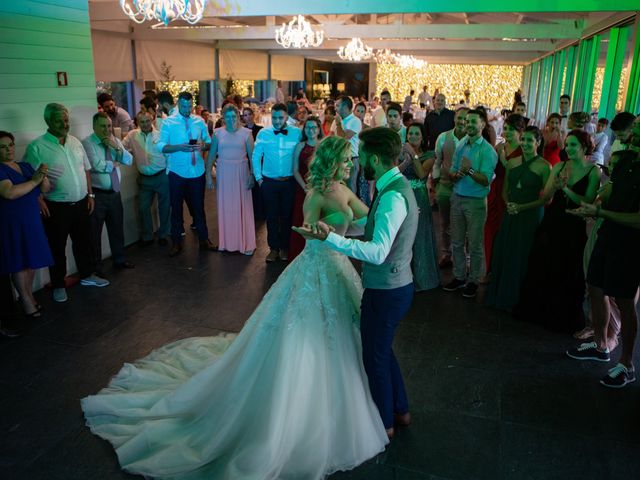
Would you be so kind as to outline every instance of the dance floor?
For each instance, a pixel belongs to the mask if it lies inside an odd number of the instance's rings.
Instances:
[[[439,290],[417,294],[410,313],[397,332],[395,350],[405,374],[414,424],[400,431],[385,452],[353,471],[335,474],[330,479],[394,480],[553,479],[631,479],[640,476],[640,381],[620,391],[606,389],[597,383],[610,365],[570,360],[563,351],[574,343],[572,339],[523,324],[481,306],[482,296],[470,301],[457,294]],[[112,285],[102,289],[77,286],[69,290],[69,302],[55,305],[48,290],[35,294],[44,307],[44,317],[30,321],[29,333],[21,339],[0,341],[1,434],[0,443],[0,474],[6,480],[96,480],[138,478],[121,472],[111,446],[85,429],[79,399],[104,387],[123,363],[142,357],[163,344],[190,336],[209,336],[224,331],[237,332],[284,267],[284,263],[265,265],[266,245],[264,225],[260,225],[256,256],[198,253],[196,235],[187,231],[185,252],[177,258],[168,258],[167,247],[133,245],[126,251],[136,270],[105,271]],[[207,193],[211,238],[215,241],[214,193]]]

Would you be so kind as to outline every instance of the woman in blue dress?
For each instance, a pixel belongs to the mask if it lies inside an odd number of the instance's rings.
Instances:
[[[53,260],[40,215],[38,199],[41,192],[49,190],[49,182],[47,178],[47,166],[42,164],[36,172],[32,166],[24,162],[16,163],[15,158],[15,138],[10,132],[0,131],[0,274],[10,274],[20,297],[25,314],[32,317],[40,317],[40,308],[33,295],[32,287],[36,269],[51,265]]]

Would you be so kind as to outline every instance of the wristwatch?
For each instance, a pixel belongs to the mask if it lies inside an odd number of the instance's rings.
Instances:
[[[95,194],[93,193],[89,193],[88,196],[90,198],[95,198]]]
[[[475,174],[475,170],[472,168],[471,168],[467,170],[466,175],[471,176],[473,176]]]

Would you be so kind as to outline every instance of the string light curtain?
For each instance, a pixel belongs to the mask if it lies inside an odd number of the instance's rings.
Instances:
[[[515,91],[521,88],[523,71],[523,66],[493,65],[464,65],[430,64],[422,69],[411,65],[402,66],[394,63],[378,62],[377,66],[376,87],[376,95],[380,95],[383,90],[389,90],[394,101],[402,101],[411,89],[420,92],[425,84],[432,95],[436,88],[447,97],[447,103],[452,106],[465,98],[464,91],[469,89],[471,105],[482,104],[494,109],[511,108]]]
[[[602,93],[603,84],[605,69],[604,67],[597,67],[594,83],[594,88],[591,107],[592,111],[598,111],[600,100]],[[617,101],[615,107],[616,112],[623,111],[624,89],[624,82],[620,81],[618,88],[618,92]],[[626,78],[627,72],[627,68],[625,65],[622,69],[620,78]]]

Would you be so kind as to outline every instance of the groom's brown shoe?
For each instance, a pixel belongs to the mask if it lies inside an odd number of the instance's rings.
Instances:
[[[395,424],[402,427],[406,427],[410,425],[411,423],[411,417],[409,412],[407,412],[403,414],[395,414]]]

